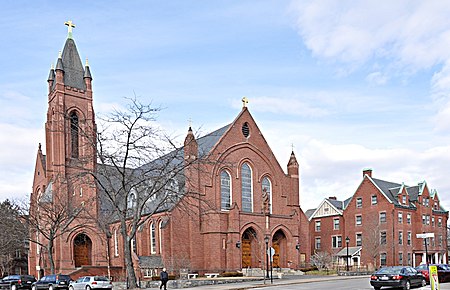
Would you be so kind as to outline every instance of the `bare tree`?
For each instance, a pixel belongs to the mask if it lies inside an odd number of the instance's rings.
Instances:
[[[163,132],[155,123],[156,117],[160,109],[154,107],[150,104],[143,104],[133,97],[127,109],[114,111],[106,117],[101,118],[99,123],[101,127],[98,131],[97,140],[91,144],[95,148],[97,163],[93,169],[89,170],[82,166],[79,167],[80,177],[87,174],[93,177],[97,184],[100,203],[99,220],[102,214],[108,216],[109,224],[118,224],[123,243],[123,248],[126,272],[130,288],[137,288],[137,282],[133,258],[133,248],[132,244],[139,228],[152,218],[153,214],[170,210],[173,206],[191,202],[195,199],[199,205],[191,186],[188,186],[190,176],[184,172],[188,167],[193,166],[200,168],[197,157],[185,159],[184,148],[176,145],[172,138]],[[96,221],[105,229],[105,234],[110,234],[105,223]],[[186,194],[191,197],[185,199]],[[192,142],[196,142],[193,137]]]
[[[366,231],[364,232],[363,241],[362,246],[363,244],[363,250],[373,261],[373,268],[377,268],[380,249],[386,245],[387,239],[387,233],[382,227],[378,218],[373,219],[368,219],[367,223]]]
[[[329,268],[331,268],[332,264],[332,256],[330,253],[323,251],[318,252],[314,253],[311,258],[311,264],[315,265],[319,270],[323,270]]]
[[[55,273],[55,262],[53,254],[54,252],[55,240],[63,235],[80,228],[85,228],[87,224],[74,223],[74,221],[82,216],[83,207],[77,207],[70,203],[59,194],[54,194],[50,188],[46,193],[30,201],[31,205],[30,210],[23,208],[28,214],[26,218],[30,233],[29,238],[30,242],[38,244],[41,248],[45,250],[50,266],[51,273]]]
[[[16,255],[16,251],[23,251],[28,234],[28,231],[25,223],[20,214],[20,207],[8,199],[0,203],[0,264],[2,277],[8,271]]]

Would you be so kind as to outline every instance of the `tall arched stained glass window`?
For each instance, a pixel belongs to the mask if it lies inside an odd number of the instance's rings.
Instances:
[[[151,254],[156,254],[156,235],[155,222],[152,222],[150,226],[150,230],[151,248]]]
[[[252,174],[250,166],[246,163],[242,164],[241,173],[242,195],[242,211],[247,212],[251,212],[253,211],[253,207],[252,186]]]
[[[71,147],[71,157],[74,158],[78,158],[79,156],[79,119],[77,114],[75,111],[70,114],[70,127]]]
[[[263,196],[268,195],[264,198],[267,198],[269,204],[269,210],[271,214],[272,212],[272,193],[271,184],[270,180],[266,177],[264,177],[262,181],[262,186]]]
[[[230,209],[231,201],[231,179],[230,175],[226,170],[222,171],[220,176],[221,184],[221,209],[224,210],[228,210]]]

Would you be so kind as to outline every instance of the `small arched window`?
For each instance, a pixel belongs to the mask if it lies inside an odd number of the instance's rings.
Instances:
[[[156,254],[156,233],[155,222],[152,222],[150,226],[150,230],[151,248],[151,254]]]
[[[263,196],[266,201],[267,199],[268,204],[269,212],[272,213],[272,189],[270,180],[266,177],[264,177],[262,181],[262,186]]]
[[[71,148],[71,157],[74,158],[78,158],[79,156],[79,119],[77,114],[74,110],[70,115],[70,128]]]
[[[241,171],[241,175],[242,197],[242,211],[247,212],[252,212],[253,210],[253,206],[252,185],[252,172],[250,166],[246,163],[245,162],[242,166]]]
[[[129,193],[127,207],[129,209],[134,209],[136,206],[136,194],[134,190],[133,190]]]
[[[231,179],[230,175],[227,171],[223,170],[220,175],[221,185],[220,190],[221,188],[221,209],[224,210],[229,210],[231,205]]]

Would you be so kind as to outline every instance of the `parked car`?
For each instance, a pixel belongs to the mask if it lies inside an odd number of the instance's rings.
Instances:
[[[393,266],[389,267],[385,267],[380,269],[371,276],[370,284],[377,290],[381,289],[381,287],[400,287],[406,290],[408,290],[413,286],[425,286],[426,282],[425,277],[419,272],[415,269],[409,266]]]
[[[68,275],[57,274],[53,274],[51,275],[43,276],[42,278],[35,282],[32,286],[32,290],[45,290],[68,289],[69,285],[72,280],[70,276]]]
[[[32,284],[36,281],[35,277],[30,275],[9,275],[0,280],[0,289],[16,290],[21,289],[31,289]]]
[[[423,274],[428,284],[429,282],[429,273],[428,266],[436,266],[437,268],[438,274],[438,278],[439,282],[446,282],[450,281],[450,268],[448,265],[444,264],[431,264],[427,266],[426,264],[422,264],[414,268]]]
[[[113,286],[111,281],[107,278],[103,276],[83,276],[85,277],[81,277],[75,281],[72,281],[69,286],[69,290],[82,290],[101,289],[112,289]]]

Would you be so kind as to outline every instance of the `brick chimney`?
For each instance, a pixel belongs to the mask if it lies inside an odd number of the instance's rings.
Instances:
[[[363,170],[363,178],[365,175],[369,175],[367,176],[372,177],[372,169],[370,168],[366,168],[364,169]]]
[[[335,196],[331,196],[327,199],[332,200],[337,200],[337,197]]]

